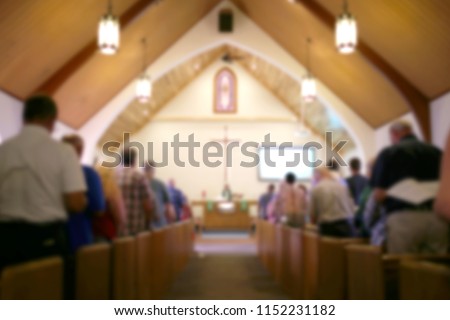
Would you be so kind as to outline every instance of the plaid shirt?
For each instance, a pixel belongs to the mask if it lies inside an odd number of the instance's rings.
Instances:
[[[150,200],[154,205],[154,196],[149,186],[147,179],[143,173],[134,168],[120,168],[117,172],[117,180],[122,192],[127,213],[127,219],[123,236],[133,235],[149,229],[149,221],[147,221],[146,214],[143,207],[143,201]]]

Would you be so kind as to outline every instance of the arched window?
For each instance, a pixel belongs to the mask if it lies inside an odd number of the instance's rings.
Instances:
[[[214,113],[235,113],[237,110],[237,81],[236,76],[233,71],[229,68],[225,67],[220,70],[216,75],[215,79],[214,88],[215,92],[214,97]]]

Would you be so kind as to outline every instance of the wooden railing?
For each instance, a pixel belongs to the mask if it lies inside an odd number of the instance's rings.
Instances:
[[[192,252],[194,236],[192,221],[186,221],[152,232],[145,232],[136,236],[117,239],[111,244],[98,244],[82,248],[76,253],[75,262],[75,284],[74,295],[76,299],[160,299],[164,297],[175,278],[183,269],[187,263]],[[8,267],[3,270],[1,277],[1,288],[0,295],[1,299],[63,299],[63,278],[64,263],[62,258],[58,257],[49,258]]]

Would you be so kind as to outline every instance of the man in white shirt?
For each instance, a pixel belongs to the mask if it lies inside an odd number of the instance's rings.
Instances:
[[[318,223],[319,229],[321,235],[336,237],[350,237],[354,236],[353,221],[354,209],[354,202],[347,187],[341,184],[333,175],[328,168],[321,167],[316,169],[314,173],[315,185],[312,190],[311,195],[309,211],[310,216],[313,221]]]
[[[80,212],[85,208],[87,199],[85,195],[86,187],[82,170],[75,152],[70,146],[56,141],[50,137],[57,117],[57,106],[51,98],[44,96],[35,96],[30,98],[25,102],[23,115],[24,127],[20,133],[0,146],[0,267],[52,255],[58,255],[65,254],[67,248],[65,223],[67,219],[67,212]]]

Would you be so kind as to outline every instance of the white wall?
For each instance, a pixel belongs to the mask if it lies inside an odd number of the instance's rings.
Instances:
[[[432,143],[441,148],[444,148],[448,137],[450,133],[450,92],[431,102],[430,106],[432,138]],[[378,151],[389,145],[390,145],[389,134],[389,127],[394,121],[391,122],[376,130],[376,147]],[[423,135],[419,125],[412,113],[408,113],[396,120],[406,120],[412,123],[415,131],[421,139]]]
[[[0,90],[0,142],[12,137],[17,134],[21,130],[22,126],[22,120],[23,102],[7,94]],[[64,135],[76,132],[75,130],[61,122],[57,121],[52,135],[54,138],[59,140]]]
[[[22,126],[22,108],[23,110],[22,102],[11,96],[7,94],[0,90],[0,143],[5,140],[17,134],[20,130]]]
[[[203,52],[224,44],[230,44],[252,53],[272,63],[299,81],[305,73],[304,67],[271,38],[229,1],[223,1],[209,14],[182,37],[168,50],[148,68],[153,79],[157,79],[162,75],[184,61]],[[362,158],[370,157],[374,151],[372,147],[375,139],[374,130],[355,113],[340,99],[319,81],[318,88],[319,99],[328,107],[333,108],[346,126],[358,146],[362,151]],[[80,133],[89,140],[89,149],[84,161],[91,161],[95,154],[96,145],[98,140],[116,117],[134,98],[134,83],[130,83],[126,88],[115,97],[85,125],[81,128]],[[217,32],[217,13],[224,7],[233,8],[235,15],[235,32],[230,34],[221,34]]]
[[[205,143],[224,138],[224,126],[228,126],[230,139],[239,140],[240,144],[251,141],[261,144],[266,134],[271,134],[271,140],[279,144],[283,142],[290,142],[294,145],[302,145],[312,140],[324,143],[320,138],[312,136],[304,138],[296,136],[299,126],[292,114],[284,107],[280,101],[241,68],[235,65],[231,66],[238,79],[238,112],[230,117],[229,122],[221,115],[213,113],[213,80],[216,73],[224,64],[220,60],[210,66],[195,80],[190,84],[174,99],[167,106],[157,117],[140,131],[132,137],[132,141],[140,142],[145,145],[147,155],[149,149],[147,143],[154,142],[153,154],[148,156],[157,162],[161,162],[162,152],[162,142],[172,142],[174,135],[180,134],[180,141],[187,141],[189,135],[194,133],[196,141],[200,142],[202,148]],[[191,200],[201,199],[202,191],[207,191],[208,197],[213,198],[217,197],[220,193],[224,184],[224,167],[210,168],[203,164],[198,168],[190,166],[188,162],[184,168],[176,166],[173,159],[172,149],[169,148],[169,166],[157,169],[157,176],[164,181],[175,178],[178,184],[187,194]],[[259,181],[257,167],[247,168],[240,166],[241,161],[247,162],[251,160],[237,149],[234,149],[232,167],[228,169],[229,175],[229,180],[234,192],[241,193],[248,199],[256,199],[267,187],[268,182]],[[249,121],[250,115],[257,116],[274,116],[284,118],[287,121]],[[196,160],[201,162],[203,152],[201,148],[197,148],[195,155]],[[187,162],[188,156],[187,149],[181,153],[181,159]],[[317,152],[318,159],[324,160],[325,152]],[[170,120],[172,116],[177,116],[177,120]],[[202,121],[197,120],[198,116],[202,116]]]
[[[433,143],[442,148],[444,148],[448,137],[450,132],[450,92],[435,100],[431,104],[431,110],[432,132],[432,137]]]
[[[77,133],[77,131],[63,123],[59,121],[57,121],[54,128],[52,135],[53,138],[57,140],[60,140],[63,136],[71,134]]]

